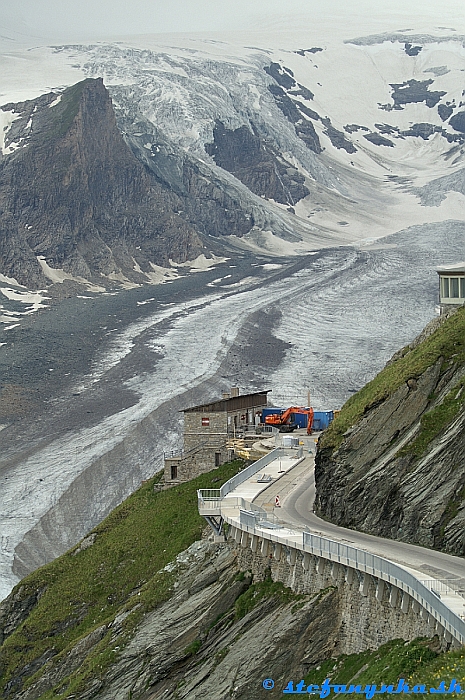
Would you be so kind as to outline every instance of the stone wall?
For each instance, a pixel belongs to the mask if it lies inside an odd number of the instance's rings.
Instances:
[[[166,458],[164,464],[164,481],[166,486],[172,486],[182,482],[188,481],[203,473],[210,471],[221,464],[233,458],[233,451],[227,448],[224,442],[222,446],[206,446],[199,448],[191,454],[183,457],[178,457]],[[172,467],[176,467],[174,476]]]
[[[314,594],[330,587],[337,588],[339,601],[339,634],[335,654],[346,654],[357,653],[369,648],[375,649],[387,641],[400,638],[409,641],[421,636],[432,637],[437,634],[444,649],[456,644],[426,611],[422,611],[417,603],[399,589],[371,576],[321,558],[263,540],[253,542],[251,536],[244,532],[236,531],[236,537],[241,538],[239,543],[231,536],[229,542],[235,551],[241,570],[250,570],[256,580],[263,580],[266,570],[270,569],[273,580],[279,581],[297,593]]]
[[[215,413],[184,412],[184,451],[188,452],[199,447],[208,445],[210,447],[221,446],[225,443],[227,436],[227,413],[223,411]],[[203,424],[208,420],[208,425]]]

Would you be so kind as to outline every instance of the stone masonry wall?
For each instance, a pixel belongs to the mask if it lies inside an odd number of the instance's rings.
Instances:
[[[225,443],[227,436],[227,416],[226,412],[211,413],[189,412],[184,412],[184,450],[187,452],[200,446],[206,444],[210,446],[221,446]],[[210,425],[202,425],[202,419],[208,419]]]
[[[200,474],[210,471],[216,467],[217,454],[219,457],[219,465],[231,459],[231,451],[224,444],[220,447],[206,447],[200,448],[187,457],[180,457],[166,458],[164,465],[164,479],[165,485],[170,486],[193,479]],[[177,477],[172,480],[171,473],[171,466],[177,466]]]
[[[336,654],[358,653],[368,648],[376,648],[387,641],[400,638],[409,641],[421,636],[432,637],[437,634],[444,650],[453,644],[449,637],[445,638],[443,629],[425,611],[421,612],[419,605],[396,588],[373,577],[321,558],[282,546],[279,554],[275,544],[269,542],[262,546],[264,540],[260,540],[256,552],[252,552],[250,534],[246,543],[243,532],[240,545],[230,536],[229,541],[237,555],[241,570],[250,570],[257,581],[263,579],[266,569],[270,569],[273,580],[279,581],[297,593],[314,594],[331,586],[337,588],[340,602],[340,630]]]

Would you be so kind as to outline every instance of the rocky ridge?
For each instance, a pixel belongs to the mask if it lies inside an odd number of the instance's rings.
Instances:
[[[424,207],[442,207],[444,218],[456,217],[452,193],[463,194],[463,111],[459,35],[434,37],[406,32],[348,40],[337,49],[296,49],[286,52],[250,47],[224,46],[221,52],[204,45],[191,50],[183,46],[145,48],[108,43],[50,47],[50,61],[72,58],[75,71],[88,80],[29,101],[0,106],[0,273],[34,289],[60,281],[60,289],[76,294],[79,284],[92,283],[95,289],[159,282],[177,264],[204,255],[247,250],[274,255],[284,252],[294,254],[387,233],[378,218],[392,206],[418,199],[410,224],[425,217]],[[367,62],[350,73],[361,45]],[[370,87],[363,96],[359,90],[359,69]],[[339,85],[327,80],[343,68]]]
[[[170,268],[170,261],[180,263],[206,252],[205,235],[220,236],[226,233],[241,236],[251,228],[253,221],[225,192],[203,178],[196,165],[185,159],[179,174],[181,186],[177,189],[166,183],[135,156],[118,129],[110,96],[101,79],[87,79],[58,95],[51,93],[25,103],[5,105],[2,110],[13,114],[14,120],[5,138],[4,154],[0,162],[0,248],[1,272],[23,284],[37,286],[51,283],[57,270],[63,279],[103,286],[127,282],[133,285],[154,281],[158,267]]]

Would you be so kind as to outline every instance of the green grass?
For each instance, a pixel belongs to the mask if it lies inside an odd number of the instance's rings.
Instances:
[[[130,613],[123,622],[123,642],[118,639],[118,645],[128,641],[135,627],[143,615],[170,597],[174,575],[160,570],[199,538],[207,523],[198,513],[196,492],[198,488],[218,488],[238,471],[243,462],[238,460],[222,466],[189,482],[165,491],[155,492],[153,486],[158,477],[150,480],[111,513],[93,532],[96,536],[94,544],[74,556],[72,550],[22,580],[15,590],[22,586],[21,597],[25,598],[37,590],[46,590],[27,618],[0,648],[0,689],[23,668],[52,648],[56,656],[44,668],[66,655],[80,639],[99,627],[107,624],[123,611]],[[73,674],[63,697],[83,687],[89,678],[101,676],[116,657],[109,644],[111,630],[91,652],[80,669]],[[41,668],[32,675],[25,674],[27,684],[37,679],[43,673]],[[57,697],[52,692],[41,697]]]
[[[410,680],[414,682],[419,682],[426,683],[428,687],[438,687],[440,682],[444,680],[447,684],[453,679],[458,680],[462,685],[462,694],[465,689],[465,647],[460,648],[462,649],[439,655],[432,663],[430,663],[423,669],[421,674],[417,673],[413,674]],[[435,696],[440,698],[451,697],[450,695],[439,694]]]
[[[235,617],[237,621],[242,618],[259,604],[263,599],[268,598],[268,599],[275,598],[282,604],[301,600],[304,596],[293,593],[291,589],[286,587],[280,582],[274,582],[271,578],[271,573],[269,569],[265,572],[264,580],[253,584],[242,594],[238,597],[235,603]]]
[[[344,433],[352,426],[359,421],[368,410],[377,405],[390,396],[409,379],[420,377],[426,369],[441,359],[441,372],[443,373],[453,364],[462,367],[465,363],[465,308],[460,308],[455,314],[450,317],[430,336],[413,350],[406,349],[402,357],[382,370],[374,379],[348,400],[337,417],[321,437],[319,444],[320,449],[336,449],[342,442]]]
[[[414,441],[404,447],[398,454],[399,456],[411,454],[418,458],[422,456],[433,439],[443,431],[465,407],[465,379],[462,379],[446,396],[441,404],[426,413],[421,417],[420,430]]]
[[[192,656],[196,654],[198,652],[202,645],[202,641],[200,639],[196,639],[189,645],[185,648],[184,653],[187,656]]]
[[[66,89],[62,94],[60,102],[50,110],[52,119],[48,137],[61,138],[66,134],[70,127],[78,112],[80,99],[84,88],[91,79],[86,79]]]
[[[377,684],[378,690],[383,684],[396,686],[399,679],[404,679],[410,688],[418,684],[425,684],[427,689],[431,687],[437,688],[443,679],[447,685],[453,678],[465,683],[465,649],[439,654],[435,640],[419,639],[407,643],[399,639],[388,642],[375,651],[369,650],[357,654],[343,655],[326,661],[312,670],[304,679],[306,685],[321,685],[326,678],[330,679],[330,684],[346,685],[348,690],[350,684],[362,686],[362,690],[367,685]],[[352,692],[353,697],[363,698],[365,695]],[[294,677],[294,687],[302,679]],[[433,697],[446,697],[442,694],[438,694]],[[333,690],[329,697],[336,697]],[[448,697],[457,697],[455,694]]]

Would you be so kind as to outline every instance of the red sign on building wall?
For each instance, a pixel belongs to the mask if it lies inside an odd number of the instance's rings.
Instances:
[[[210,423],[209,417],[202,417],[201,419],[201,423],[202,427],[208,427]]]

